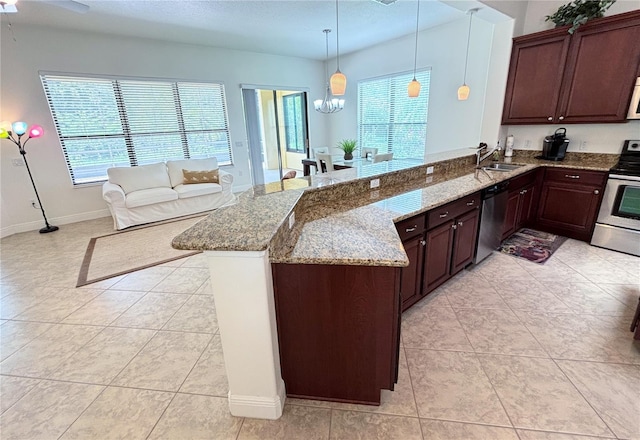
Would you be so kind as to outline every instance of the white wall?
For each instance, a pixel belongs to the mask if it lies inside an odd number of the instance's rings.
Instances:
[[[102,199],[100,185],[73,189],[38,75],[39,70],[78,73],[102,74],[209,81],[223,81],[226,89],[231,138],[233,149],[234,166],[226,169],[234,174],[237,188],[250,185],[246,135],[239,84],[243,83],[273,86],[283,89],[308,88],[312,97],[324,94],[323,64],[319,61],[190,45],[26,26],[14,26],[15,42],[5,26],[1,26],[1,51],[0,120],[21,120],[42,125],[46,135],[29,143],[27,147],[29,161],[48,217],[56,225],[107,215],[106,204]],[[29,204],[34,195],[24,167],[13,167],[10,160],[19,157],[18,149],[8,141],[1,141],[0,148],[1,206],[0,230],[3,235],[42,227],[41,213]],[[309,119],[311,144],[326,144],[327,119],[310,108]]]

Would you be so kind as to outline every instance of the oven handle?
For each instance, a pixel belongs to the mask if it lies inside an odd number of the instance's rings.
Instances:
[[[611,174],[610,173],[609,178],[609,179],[624,180],[629,181],[640,182],[640,176],[623,175]]]

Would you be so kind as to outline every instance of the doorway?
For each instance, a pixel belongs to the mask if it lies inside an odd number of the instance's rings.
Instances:
[[[302,176],[302,159],[307,157],[308,140],[307,91],[258,88],[243,85],[242,90],[245,118],[247,129],[249,152],[252,180],[254,185],[264,184],[282,180],[283,176],[291,171],[295,171],[297,176]]]

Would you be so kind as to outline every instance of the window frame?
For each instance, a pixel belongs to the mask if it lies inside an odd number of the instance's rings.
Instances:
[[[307,132],[304,114],[306,102],[305,97],[305,92],[297,92],[282,96],[283,116],[284,121],[285,141],[286,151],[291,153],[306,154],[305,141],[307,138]],[[302,133],[302,142],[301,149],[294,149],[290,148],[290,136],[288,128],[287,107],[287,101],[292,100],[295,108],[295,100],[298,96],[300,99],[300,111],[301,121],[295,121],[296,128],[300,129]],[[301,124],[298,126],[297,122]]]

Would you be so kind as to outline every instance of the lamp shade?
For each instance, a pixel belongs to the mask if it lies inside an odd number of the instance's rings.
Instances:
[[[16,4],[18,0],[4,0],[1,2],[7,5],[14,5]]]
[[[43,135],[44,131],[42,127],[38,125],[32,125],[29,129],[28,133],[30,138],[37,138]]]
[[[0,139],[5,139],[9,137],[8,131],[3,128],[0,128]]]
[[[470,89],[468,85],[464,84],[458,88],[458,93],[457,91],[458,99],[459,100],[467,100],[469,96],[470,92]]]
[[[0,123],[0,128],[5,130],[9,133],[12,129],[12,124],[8,121],[3,121],[1,122]]]
[[[27,130],[28,125],[24,122],[20,121],[18,122],[14,122],[12,125],[12,132],[19,136],[23,135]]]
[[[415,78],[409,83],[408,88],[408,95],[410,98],[414,98],[419,96],[421,87],[421,84]]]
[[[337,96],[342,96],[345,94],[346,88],[347,79],[345,75],[338,70],[331,76],[330,81],[331,91],[332,95]]]

